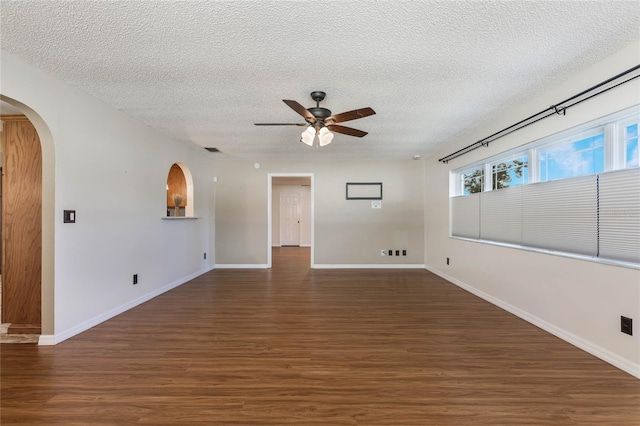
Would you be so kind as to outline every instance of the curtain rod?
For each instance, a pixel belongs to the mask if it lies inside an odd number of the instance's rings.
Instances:
[[[621,82],[592,94],[571,104],[564,105],[578,98],[594,91],[639,69],[640,69],[640,64],[633,67],[606,80],[576,94],[564,100],[503,129],[446,156],[437,160],[446,164],[451,160],[470,152],[483,146],[488,147],[489,143],[553,115],[566,115],[566,110],[571,107],[608,91],[623,84],[640,77],[640,74],[629,78]],[[546,113],[546,115],[540,116]]]

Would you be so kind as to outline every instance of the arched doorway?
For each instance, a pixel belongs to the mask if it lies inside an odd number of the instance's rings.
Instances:
[[[3,115],[2,160],[2,203],[1,212],[2,260],[1,264],[2,282],[2,324],[9,324],[8,334],[41,334],[41,284],[42,262],[42,158],[39,137],[35,128],[25,115],[9,116]]]
[[[1,317],[3,323],[11,323],[8,333],[54,334],[54,265],[53,261],[54,243],[54,179],[53,142],[50,131],[40,116],[26,106],[12,99],[0,95],[0,113],[2,113],[2,105],[11,107],[9,115],[2,114],[0,118],[3,122],[2,147],[3,180],[2,185],[2,253],[1,258],[2,288]],[[22,114],[13,114],[16,110]]]

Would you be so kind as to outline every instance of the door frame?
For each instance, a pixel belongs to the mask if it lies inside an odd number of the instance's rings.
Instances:
[[[311,240],[310,267],[315,269],[315,235],[315,209],[314,205],[315,197],[314,173],[268,173],[267,176],[267,256],[267,268],[272,268],[272,224],[273,216],[272,212],[273,204],[273,177],[309,177],[311,186],[310,189],[310,207],[311,211],[310,228]]]
[[[42,160],[42,227],[41,242],[42,246],[41,263],[41,334],[39,340],[39,345],[56,345],[55,330],[55,306],[54,302],[55,288],[55,255],[55,227],[57,217],[55,213],[55,147],[54,140],[48,125],[38,113],[23,103],[0,93],[0,100],[5,101],[25,115],[35,128],[40,140]]]

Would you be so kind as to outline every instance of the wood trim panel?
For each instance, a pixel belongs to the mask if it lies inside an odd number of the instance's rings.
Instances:
[[[17,324],[13,323],[8,327],[7,334],[41,334],[41,326],[37,324]]]
[[[3,132],[2,181],[2,322],[27,325],[34,330],[41,326],[42,212],[42,160],[40,140],[35,128],[28,120],[3,118],[4,124]]]
[[[5,121],[25,121],[29,122],[29,120],[26,116],[22,115],[0,115],[0,120]]]

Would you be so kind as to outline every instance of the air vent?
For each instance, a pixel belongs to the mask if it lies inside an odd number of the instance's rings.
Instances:
[[[209,151],[210,152],[217,153],[221,152],[218,148],[212,147],[206,147],[205,149]]]

